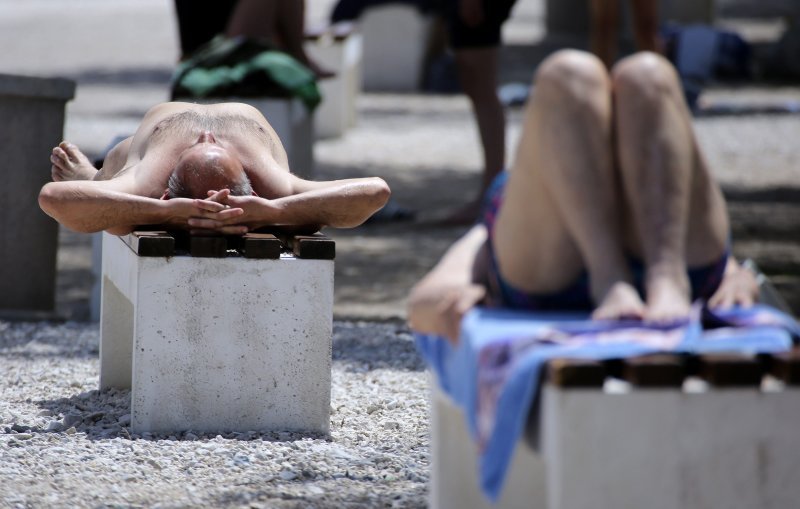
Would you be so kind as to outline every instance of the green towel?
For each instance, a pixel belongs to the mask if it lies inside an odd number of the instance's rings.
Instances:
[[[313,72],[288,54],[276,50],[264,43],[244,38],[226,38],[220,35],[194,52],[190,57],[179,65],[173,76],[172,95],[173,99],[182,97],[197,98],[222,97],[298,97],[311,112],[322,100]]]

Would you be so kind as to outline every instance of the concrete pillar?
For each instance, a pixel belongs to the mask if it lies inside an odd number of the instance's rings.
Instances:
[[[0,298],[0,315],[15,317],[47,316],[55,311],[56,256],[58,240],[58,224],[40,210],[37,199],[40,188],[50,180],[50,151],[62,139],[66,102],[74,97],[75,83],[64,79],[37,78],[0,74],[0,150],[2,154],[1,171],[6,192],[0,193]]]
[[[334,264],[333,259],[304,259],[285,252],[275,259],[256,259],[237,255],[220,258],[192,256],[147,256],[137,254],[129,244],[131,235],[122,238],[103,233],[103,268],[100,352],[100,388],[131,388],[131,430],[136,433],[153,432],[199,431],[204,432],[285,430],[324,433],[329,432]]]

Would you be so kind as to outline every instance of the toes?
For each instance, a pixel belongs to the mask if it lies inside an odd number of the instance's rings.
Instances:
[[[67,155],[63,150],[58,147],[53,149],[50,159],[51,163],[62,168],[69,167],[71,164]]]
[[[64,180],[63,173],[60,167],[56,166],[57,165],[52,165],[51,168],[51,179],[55,182],[60,182]]]
[[[83,154],[77,146],[69,142],[63,141],[59,146],[68,156],[71,161],[78,164],[90,164],[87,157]]]

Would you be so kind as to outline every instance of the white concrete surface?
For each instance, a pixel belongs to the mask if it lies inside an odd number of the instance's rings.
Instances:
[[[414,6],[401,4],[387,4],[368,7],[360,17],[359,28],[364,37],[363,88],[367,91],[384,91],[409,92],[419,90],[423,74],[423,66],[433,22],[433,17],[422,15]]]
[[[317,138],[331,138],[343,135],[347,128],[355,124],[357,116],[356,100],[361,90],[361,70],[363,55],[363,37],[358,33],[353,33],[342,40],[325,37],[305,43],[305,48],[310,57],[322,67],[337,72],[334,77],[317,81],[323,100],[316,110],[314,116],[314,131]]]
[[[800,496],[800,441],[797,437],[797,423],[800,418],[800,389],[777,386],[765,391],[754,388],[709,389],[701,384],[701,390],[635,389],[621,382],[622,390],[567,389],[546,385],[542,391],[540,450],[537,454],[525,445],[519,445],[497,508],[519,507],[561,509],[604,508],[642,508],[655,509],[746,508],[775,509],[796,506]],[[434,396],[432,463],[432,508],[479,508],[490,507],[477,488],[476,452],[466,433],[460,411],[438,394]]]
[[[333,262],[324,260],[300,260],[288,255],[278,260],[257,260],[241,258],[138,257],[121,238],[104,234],[100,366],[100,387],[131,387],[131,428],[133,432],[194,430],[203,431],[291,430],[327,433],[329,429],[333,282]]]
[[[517,445],[506,482],[506,487],[496,505],[492,505],[482,493],[477,483],[478,463],[477,451],[460,409],[449,400],[433,381],[431,429],[431,478],[429,502],[430,509],[538,509],[547,508],[545,464],[543,458],[521,443]]]

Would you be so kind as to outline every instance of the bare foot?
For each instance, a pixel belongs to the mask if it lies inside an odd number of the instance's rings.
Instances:
[[[613,284],[610,288],[600,300],[597,308],[592,312],[592,319],[605,319],[612,320],[628,318],[629,319],[641,319],[645,313],[645,306],[640,297],[636,289],[629,283],[619,281]]]
[[[51,174],[53,181],[91,180],[96,175],[97,170],[83,153],[74,144],[64,141],[54,148],[50,158],[52,165],[51,170]]]
[[[647,307],[644,317],[648,321],[658,323],[669,323],[685,319],[689,316],[690,306],[689,287],[688,280],[685,274],[677,277],[670,277],[664,276],[652,279],[647,284]]]

